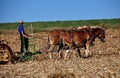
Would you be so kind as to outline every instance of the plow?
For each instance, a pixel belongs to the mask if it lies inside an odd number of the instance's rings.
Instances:
[[[3,40],[0,40],[0,64],[14,63],[20,62],[22,56],[22,60],[27,61],[34,60],[34,55],[43,53],[39,51],[41,50],[36,50],[36,48],[35,44],[29,44],[29,48],[31,46],[33,49],[32,53],[31,51],[26,51],[25,48],[23,53],[17,52],[13,52],[11,48],[8,44],[7,41]]]
[[[0,64],[1,64],[16,63],[21,62],[21,56],[23,61],[27,61],[34,60],[35,59],[35,55],[40,54],[46,54],[50,51],[47,51],[47,47],[45,46],[42,48],[37,50],[36,47],[36,43],[35,45],[34,38],[32,37],[30,38],[29,39],[29,48],[28,46],[29,50],[29,51],[26,50],[24,45],[23,49],[24,47],[24,52],[23,53],[19,52],[13,52],[11,48],[6,40],[0,40]]]

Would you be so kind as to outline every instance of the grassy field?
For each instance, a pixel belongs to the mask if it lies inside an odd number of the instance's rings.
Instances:
[[[41,22],[26,22],[24,23],[25,27],[26,28],[30,28],[30,27],[32,23],[33,28],[37,31],[38,30],[46,30],[52,28],[66,28],[70,27],[68,28],[74,27],[87,25],[90,26],[102,25],[110,27],[114,27],[118,26],[116,27],[120,26],[120,18],[115,18],[117,19],[106,19],[92,20],[75,20],[71,21],[73,20],[69,21],[55,21]],[[0,29],[3,30],[13,30],[17,29],[18,25],[18,23],[0,23]]]

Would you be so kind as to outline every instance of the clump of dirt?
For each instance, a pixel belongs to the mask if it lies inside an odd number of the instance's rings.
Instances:
[[[76,78],[74,74],[72,73],[56,73],[48,75],[48,78]]]

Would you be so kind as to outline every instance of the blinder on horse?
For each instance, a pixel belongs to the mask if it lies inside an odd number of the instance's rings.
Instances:
[[[105,31],[103,29],[100,33],[98,38],[102,41],[100,42],[105,42]]]

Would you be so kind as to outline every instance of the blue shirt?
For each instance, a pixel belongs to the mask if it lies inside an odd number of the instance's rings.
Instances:
[[[23,31],[24,34],[24,29],[23,24],[19,24],[18,31],[21,36]]]

